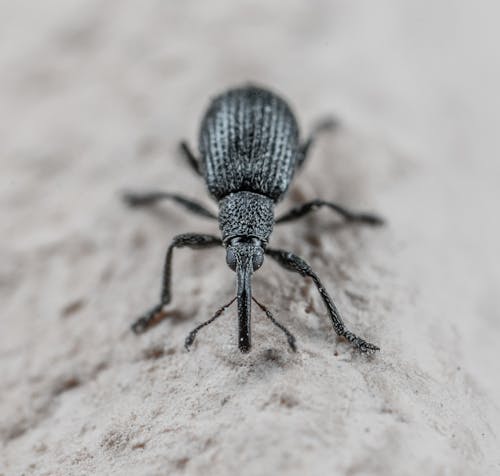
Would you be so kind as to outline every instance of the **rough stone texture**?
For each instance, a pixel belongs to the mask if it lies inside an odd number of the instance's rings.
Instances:
[[[439,1],[405,2],[295,1],[211,2],[112,2],[51,0],[44,2],[2,2],[0,18],[0,301],[0,475],[57,475],[258,474],[317,475],[498,475],[500,376],[498,346],[500,334],[498,245],[499,109],[498,4],[494,2]],[[116,197],[119,189],[155,187],[205,198],[204,186],[175,152],[181,136],[194,141],[208,96],[248,80],[269,85],[291,100],[305,130],[322,114],[334,112],[344,124],[334,133],[323,137],[279,210],[317,196],[382,212],[390,226],[378,230],[343,225],[326,210],[300,222],[276,227],[270,244],[292,250],[307,259],[335,297],[351,329],[383,348],[373,360],[354,354],[346,343],[336,340],[313,284],[266,262],[254,278],[253,291],[297,335],[299,352],[291,353],[282,334],[255,311],[252,353],[237,353],[235,307],[199,335],[191,354],[182,349],[184,336],[234,294],[234,274],[224,265],[224,250],[199,251],[177,250],[171,318],[140,338],[131,334],[127,326],[157,299],[164,252],[173,234],[189,231],[217,232],[217,224],[189,217],[168,203],[149,212],[125,209]]]

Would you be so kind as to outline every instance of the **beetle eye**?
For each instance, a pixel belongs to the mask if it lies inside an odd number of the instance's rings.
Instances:
[[[260,249],[254,253],[252,262],[254,271],[258,269],[262,266],[264,258],[264,255],[261,249]]]
[[[232,248],[227,248],[226,257],[226,262],[229,267],[234,271],[236,271],[236,256]]]

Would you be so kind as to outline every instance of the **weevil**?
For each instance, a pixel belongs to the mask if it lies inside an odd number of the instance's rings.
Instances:
[[[379,350],[377,346],[366,341],[348,330],[334,301],[308,263],[290,251],[268,247],[268,242],[275,224],[289,223],[323,207],[333,210],[347,221],[379,226],[384,221],[375,214],[357,212],[333,202],[316,199],[295,207],[275,219],[275,207],[284,197],[296,172],[302,167],[318,134],[335,126],[333,118],[320,121],[305,140],[300,140],[298,123],[288,103],[278,95],[264,88],[248,85],[228,90],[211,100],[202,120],[199,135],[199,156],[194,154],[186,142],[181,142],[180,149],[192,170],[204,179],[209,193],[219,206],[219,212],[217,216],[199,202],[175,193],[156,191],[141,193],[126,192],[123,199],[132,207],[151,205],[161,200],[169,200],[191,212],[209,219],[218,220],[221,236],[191,233],[181,234],[174,237],[167,250],[164,265],[160,302],[134,322],[131,329],[138,335],[166,317],[165,306],[171,302],[172,260],[174,248],[204,249],[223,246],[226,250],[226,263],[236,274],[236,297],[219,309],[211,318],[194,329],[185,340],[186,350],[192,345],[199,330],[217,319],[233,302],[237,300],[238,330],[238,347],[241,352],[249,352],[251,348],[251,306],[253,301],[286,336],[292,350],[296,350],[295,337],[275,319],[269,310],[252,296],[251,284],[252,274],[261,267],[266,255],[287,270],[312,279],[324,303],[336,333],[354,345],[360,352],[367,353]]]

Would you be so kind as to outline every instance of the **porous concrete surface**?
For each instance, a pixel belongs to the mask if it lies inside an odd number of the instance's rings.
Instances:
[[[498,221],[500,40],[497,1],[254,1],[166,2],[49,0],[0,3],[0,236],[0,475],[499,475],[499,310]],[[174,259],[174,297],[167,320],[139,338],[128,327],[139,314],[157,301],[165,247],[176,233],[191,231],[217,233],[217,225],[165,204],[149,211],[126,209],[118,199],[120,190],[157,188],[184,193],[210,204],[203,182],[191,172],[176,150],[180,137],[196,142],[198,121],[210,97],[229,86],[250,81],[271,87],[290,99],[305,132],[322,114],[336,114],[342,126],[321,137],[280,210],[318,196],[384,214],[389,226],[375,229],[342,224],[331,212],[321,211],[300,222],[276,227],[271,245],[294,251],[309,261],[339,304],[349,328],[382,347],[372,358],[359,355],[335,336],[314,284],[267,261],[254,278],[254,295],[297,335],[298,353],[291,353],[281,332],[254,308],[252,353],[243,356],[237,351],[235,308],[201,332],[190,354],[182,348],[186,334],[235,294],[234,274],[225,266],[224,250],[197,251],[179,250]]]

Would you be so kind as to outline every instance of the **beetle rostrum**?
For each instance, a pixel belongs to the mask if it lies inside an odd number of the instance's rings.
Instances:
[[[312,279],[324,303],[336,333],[353,344],[355,348],[364,353],[376,351],[378,347],[357,336],[347,329],[333,300],[312,268],[301,258],[288,251],[267,247],[274,226],[298,219],[319,208],[327,208],[339,214],[344,220],[369,225],[381,225],[384,221],[375,214],[357,212],[333,202],[316,199],[298,206],[275,218],[275,207],[285,195],[296,171],[301,168],[318,134],[335,127],[336,122],[330,119],[320,121],[305,140],[300,141],[298,124],[287,102],[269,90],[249,85],[228,90],[211,101],[201,123],[199,138],[199,156],[193,153],[185,141],[181,143],[181,150],[191,168],[204,179],[209,192],[220,208],[217,216],[199,202],[175,193],[156,191],[141,193],[125,193],[124,198],[127,204],[134,207],[152,205],[161,200],[169,200],[196,214],[219,222],[220,236],[190,233],[175,236],[168,248],[165,258],[160,302],[134,322],[131,329],[136,333],[142,333],[168,315],[163,309],[171,302],[171,273],[173,249],[185,247],[203,249],[221,246],[226,247],[226,263],[236,276],[236,297],[220,308],[212,317],[195,328],[186,338],[185,347],[189,350],[199,330],[214,321],[236,300],[238,311],[238,347],[243,353],[251,350],[251,306],[253,301],[286,336],[292,350],[296,350],[295,337],[275,319],[270,311],[252,296],[251,280],[253,275],[262,265],[266,255],[287,270]]]

